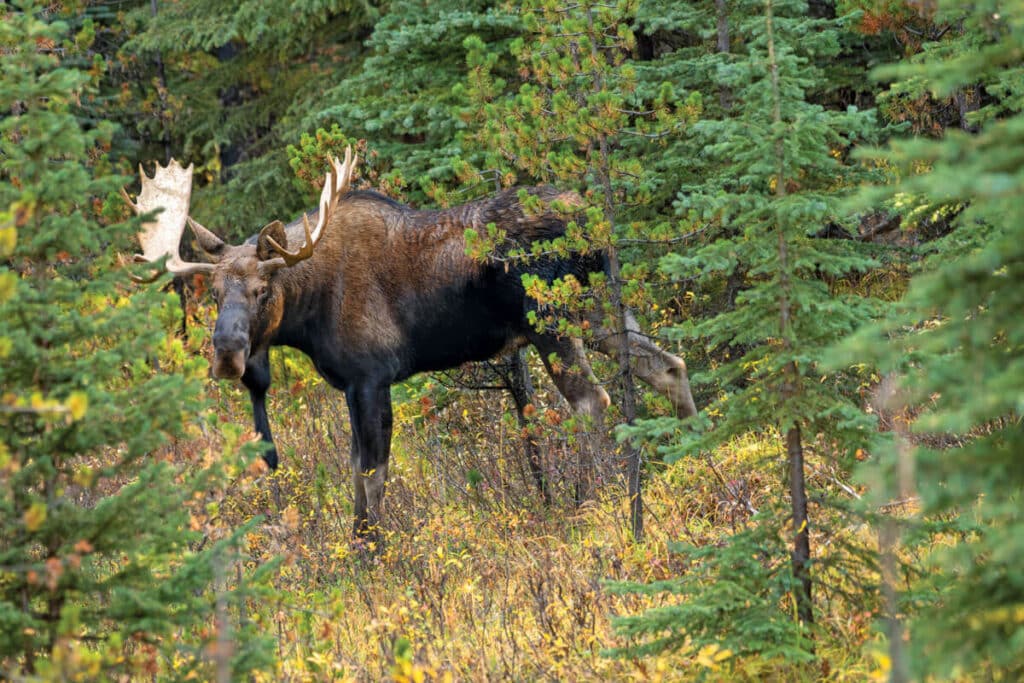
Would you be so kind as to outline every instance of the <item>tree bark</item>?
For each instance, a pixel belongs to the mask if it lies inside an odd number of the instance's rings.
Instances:
[[[619,345],[617,359],[623,390],[622,413],[626,425],[635,423],[637,401],[628,340],[628,318],[622,290],[620,261],[614,245],[610,244],[607,249],[611,298],[616,317],[615,333],[628,341]],[[641,541],[644,533],[642,488],[642,454],[639,448],[627,440],[625,445],[627,462],[627,493],[630,504],[630,528],[635,541]],[[601,163],[598,173],[605,190],[606,217],[614,226],[610,176],[608,169],[608,147],[606,138],[602,135],[599,140]]]
[[[792,521],[794,532],[792,559],[793,575],[800,585],[796,595],[798,620],[806,624],[813,623],[812,585],[810,575],[809,520],[807,510],[807,500],[804,473],[804,459],[799,425],[795,424],[788,429],[786,436],[787,453],[789,461],[790,492],[792,508]]]
[[[905,683],[910,680],[903,648],[903,627],[899,617],[896,583],[897,579],[896,553],[899,546],[899,532],[895,521],[887,518],[882,523],[878,533],[878,540],[881,568],[881,589],[885,613],[885,629],[887,637],[891,665],[889,683]]]
[[[615,215],[611,179],[611,163],[608,139],[604,133],[600,133],[597,138],[598,161],[593,169],[602,187],[604,194],[604,213],[611,226],[612,237],[606,247],[609,280],[612,303],[615,314],[615,333],[622,336],[624,343],[620,344],[617,359],[623,390],[622,412],[626,425],[635,423],[637,401],[628,340],[628,317],[622,289],[620,260],[614,242]],[[640,449],[627,440],[625,445],[627,461],[627,493],[630,504],[630,527],[635,542],[643,539],[642,462]],[[603,78],[596,68],[593,73],[593,92],[600,92],[603,87]],[[602,60],[597,53],[597,41],[591,41],[591,57],[595,65]],[[590,33],[595,33],[592,9],[587,10]]]
[[[715,0],[715,4],[717,19],[717,49],[719,53],[726,54],[730,52],[730,37],[729,32],[727,0]],[[732,108],[732,94],[731,89],[724,85],[719,85],[719,97],[720,105],[724,112]]]
[[[967,86],[969,87],[956,89],[954,96],[954,100],[957,106],[960,121],[958,126],[964,131],[970,133],[978,133],[978,126],[969,122],[969,115],[980,108],[980,88],[977,86]]]
[[[36,673],[34,639],[30,637],[25,640],[24,656],[25,662],[24,670],[26,674],[33,675]],[[26,614],[31,614],[31,607],[29,591],[26,584],[22,589],[22,611]]]
[[[158,50],[155,59],[160,90],[158,94],[161,105],[158,115],[160,116],[161,124],[161,139],[164,149],[164,164],[169,163],[171,158],[171,149],[169,129],[166,117],[165,118],[166,104],[167,84],[164,64],[162,59],[162,55]],[[151,0],[150,6],[151,12],[151,16],[155,19],[158,12],[157,0]]]

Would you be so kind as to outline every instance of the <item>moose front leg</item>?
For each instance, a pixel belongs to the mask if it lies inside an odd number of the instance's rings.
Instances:
[[[582,434],[579,469],[577,473],[576,504],[592,498],[597,467],[596,432],[600,430],[604,412],[610,403],[609,395],[599,384],[587,360],[580,340],[561,338],[553,334],[533,334],[528,338],[540,354],[546,369],[559,391],[570,404],[575,413],[590,421],[589,433]],[[557,363],[552,362],[552,355],[556,357]]]
[[[389,385],[374,384],[351,387],[346,393],[352,431],[351,461],[353,476],[355,517],[354,532],[357,536],[375,536],[381,520],[381,506],[387,477],[392,429],[392,414]]]
[[[262,457],[271,470],[276,470],[278,463],[278,455],[271,432],[266,407],[266,395],[271,382],[270,366],[268,350],[249,357],[246,364],[245,371],[241,378],[243,385],[249,389],[252,406],[255,430],[259,433],[263,441],[269,444],[269,448],[264,453]]]

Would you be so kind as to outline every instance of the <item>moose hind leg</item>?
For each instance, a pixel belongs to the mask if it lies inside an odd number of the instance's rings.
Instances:
[[[367,523],[370,529],[377,529],[382,521],[381,512],[385,487],[388,475],[390,444],[392,436],[392,412],[389,387],[383,389],[384,394],[380,403],[379,420],[379,445],[378,456],[375,460],[375,464],[364,468],[362,473],[367,502]]]
[[[547,370],[556,386],[577,414],[589,417],[591,430],[599,430],[605,409],[610,405],[610,399],[606,391],[599,384],[585,356],[582,343],[577,339],[558,338],[552,335],[535,335],[530,340],[540,354]],[[592,497],[597,462],[594,435],[591,431],[580,440],[581,449],[576,491],[576,504]],[[557,361],[552,362],[552,353]]]
[[[527,427],[526,407],[532,400],[534,389],[524,355],[524,350],[520,348],[510,354],[510,367],[508,379],[510,392],[516,407],[518,421],[521,428]],[[544,505],[550,505],[552,501],[547,479],[542,468],[540,448],[538,442],[531,434],[527,433],[523,440],[528,466],[543,501]]]
[[[357,536],[364,534],[368,526],[367,498],[363,480],[359,447],[357,438],[353,427],[350,457],[353,485],[353,496],[354,518],[353,533]]]
[[[632,367],[635,375],[670,400],[678,417],[683,418],[696,415],[697,411],[690,387],[686,365],[683,359],[663,350],[642,333],[637,322],[631,313],[627,313],[627,335],[629,342],[629,353],[632,359]],[[622,335],[595,324],[594,345],[601,352],[613,358],[617,358],[622,342]]]
[[[389,386],[356,387],[346,393],[352,430],[352,443],[351,460],[353,475],[355,518],[354,523],[354,533],[358,536],[375,536],[381,521],[381,509],[388,470],[388,462],[392,429],[392,417]]]

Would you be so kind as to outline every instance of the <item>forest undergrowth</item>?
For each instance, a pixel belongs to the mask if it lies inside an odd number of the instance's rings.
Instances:
[[[761,657],[744,661],[725,648],[705,645],[647,658],[612,658],[607,651],[625,643],[613,630],[612,619],[699,596],[614,594],[605,589],[608,581],[655,582],[686,574],[691,563],[671,549],[679,541],[698,547],[724,547],[729,537],[749,524],[751,514],[773,502],[786,460],[776,434],[750,434],[705,457],[681,460],[648,479],[645,495],[647,530],[643,543],[631,541],[623,472],[614,464],[617,445],[606,435],[601,441],[606,476],[594,500],[572,504],[574,449],[557,429],[570,413],[553,386],[540,385],[536,403],[544,470],[554,493],[551,505],[544,505],[526,464],[521,431],[512,418],[511,398],[494,391],[458,391],[458,399],[439,404],[431,397],[445,390],[431,377],[396,389],[395,434],[383,527],[378,542],[355,543],[351,533],[352,498],[348,465],[349,433],[343,396],[325,385],[302,357],[287,352],[276,357],[269,409],[283,464],[271,475],[259,460],[238,474],[219,500],[196,509],[191,522],[211,538],[223,536],[255,516],[263,519],[247,536],[249,563],[256,565],[282,556],[274,603],[252,604],[231,618],[250,620],[277,639],[276,680],[724,680],[882,680],[887,662],[875,628],[876,615],[845,598],[863,584],[875,584],[878,577],[849,575],[848,547],[870,547],[876,540],[866,525],[850,523],[830,538],[814,532],[820,565],[840,568],[819,574],[823,598],[816,639],[821,659],[815,670]],[[220,433],[254,441],[245,393],[241,386],[210,381],[208,388],[220,428],[173,447],[174,456],[211,457],[225,449]],[[860,495],[812,444],[807,461],[817,488],[841,496]],[[199,328],[188,344],[202,353],[206,333]],[[815,504],[815,518],[835,517],[839,511]]]

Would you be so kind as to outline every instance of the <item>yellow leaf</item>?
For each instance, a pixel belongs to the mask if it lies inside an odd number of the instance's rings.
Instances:
[[[27,531],[34,532],[39,529],[46,519],[47,513],[47,509],[44,503],[40,502],[34,502],[24,514],[23,518]]]
[[[293,506],[288,506],[282,514],[282,520],[285,526],[292,531],[296,531],[298,529],[300,520],[298,510]]]
[[[13,296],[17,283],[17,277],[12,273],[8,272],[0,273],[0,302],[3,302],[9,299]]]
[[[0,228],[0,256],[7,256],[13,253],[15,247],[17,234],[14,225],[6,225]]]
[[[87,465],[83,465],[75,469],[72,479],[74,483],[84,487],[91,487],[96,477],[96,473],[92,468]]]
[[[87,411],[88,403],[87,395],[83,392],[73,392],[69,397],[66,403],[66,406],[73,420],[76,421],[82,419]]]
[[[712,670],[716,670],[719,668],[718,664],[723,661],[729,658],[733,654],[729,650],[720,648],[717,644],[712,643],[701,648],[697,654],[696,660],[699,665]]]

